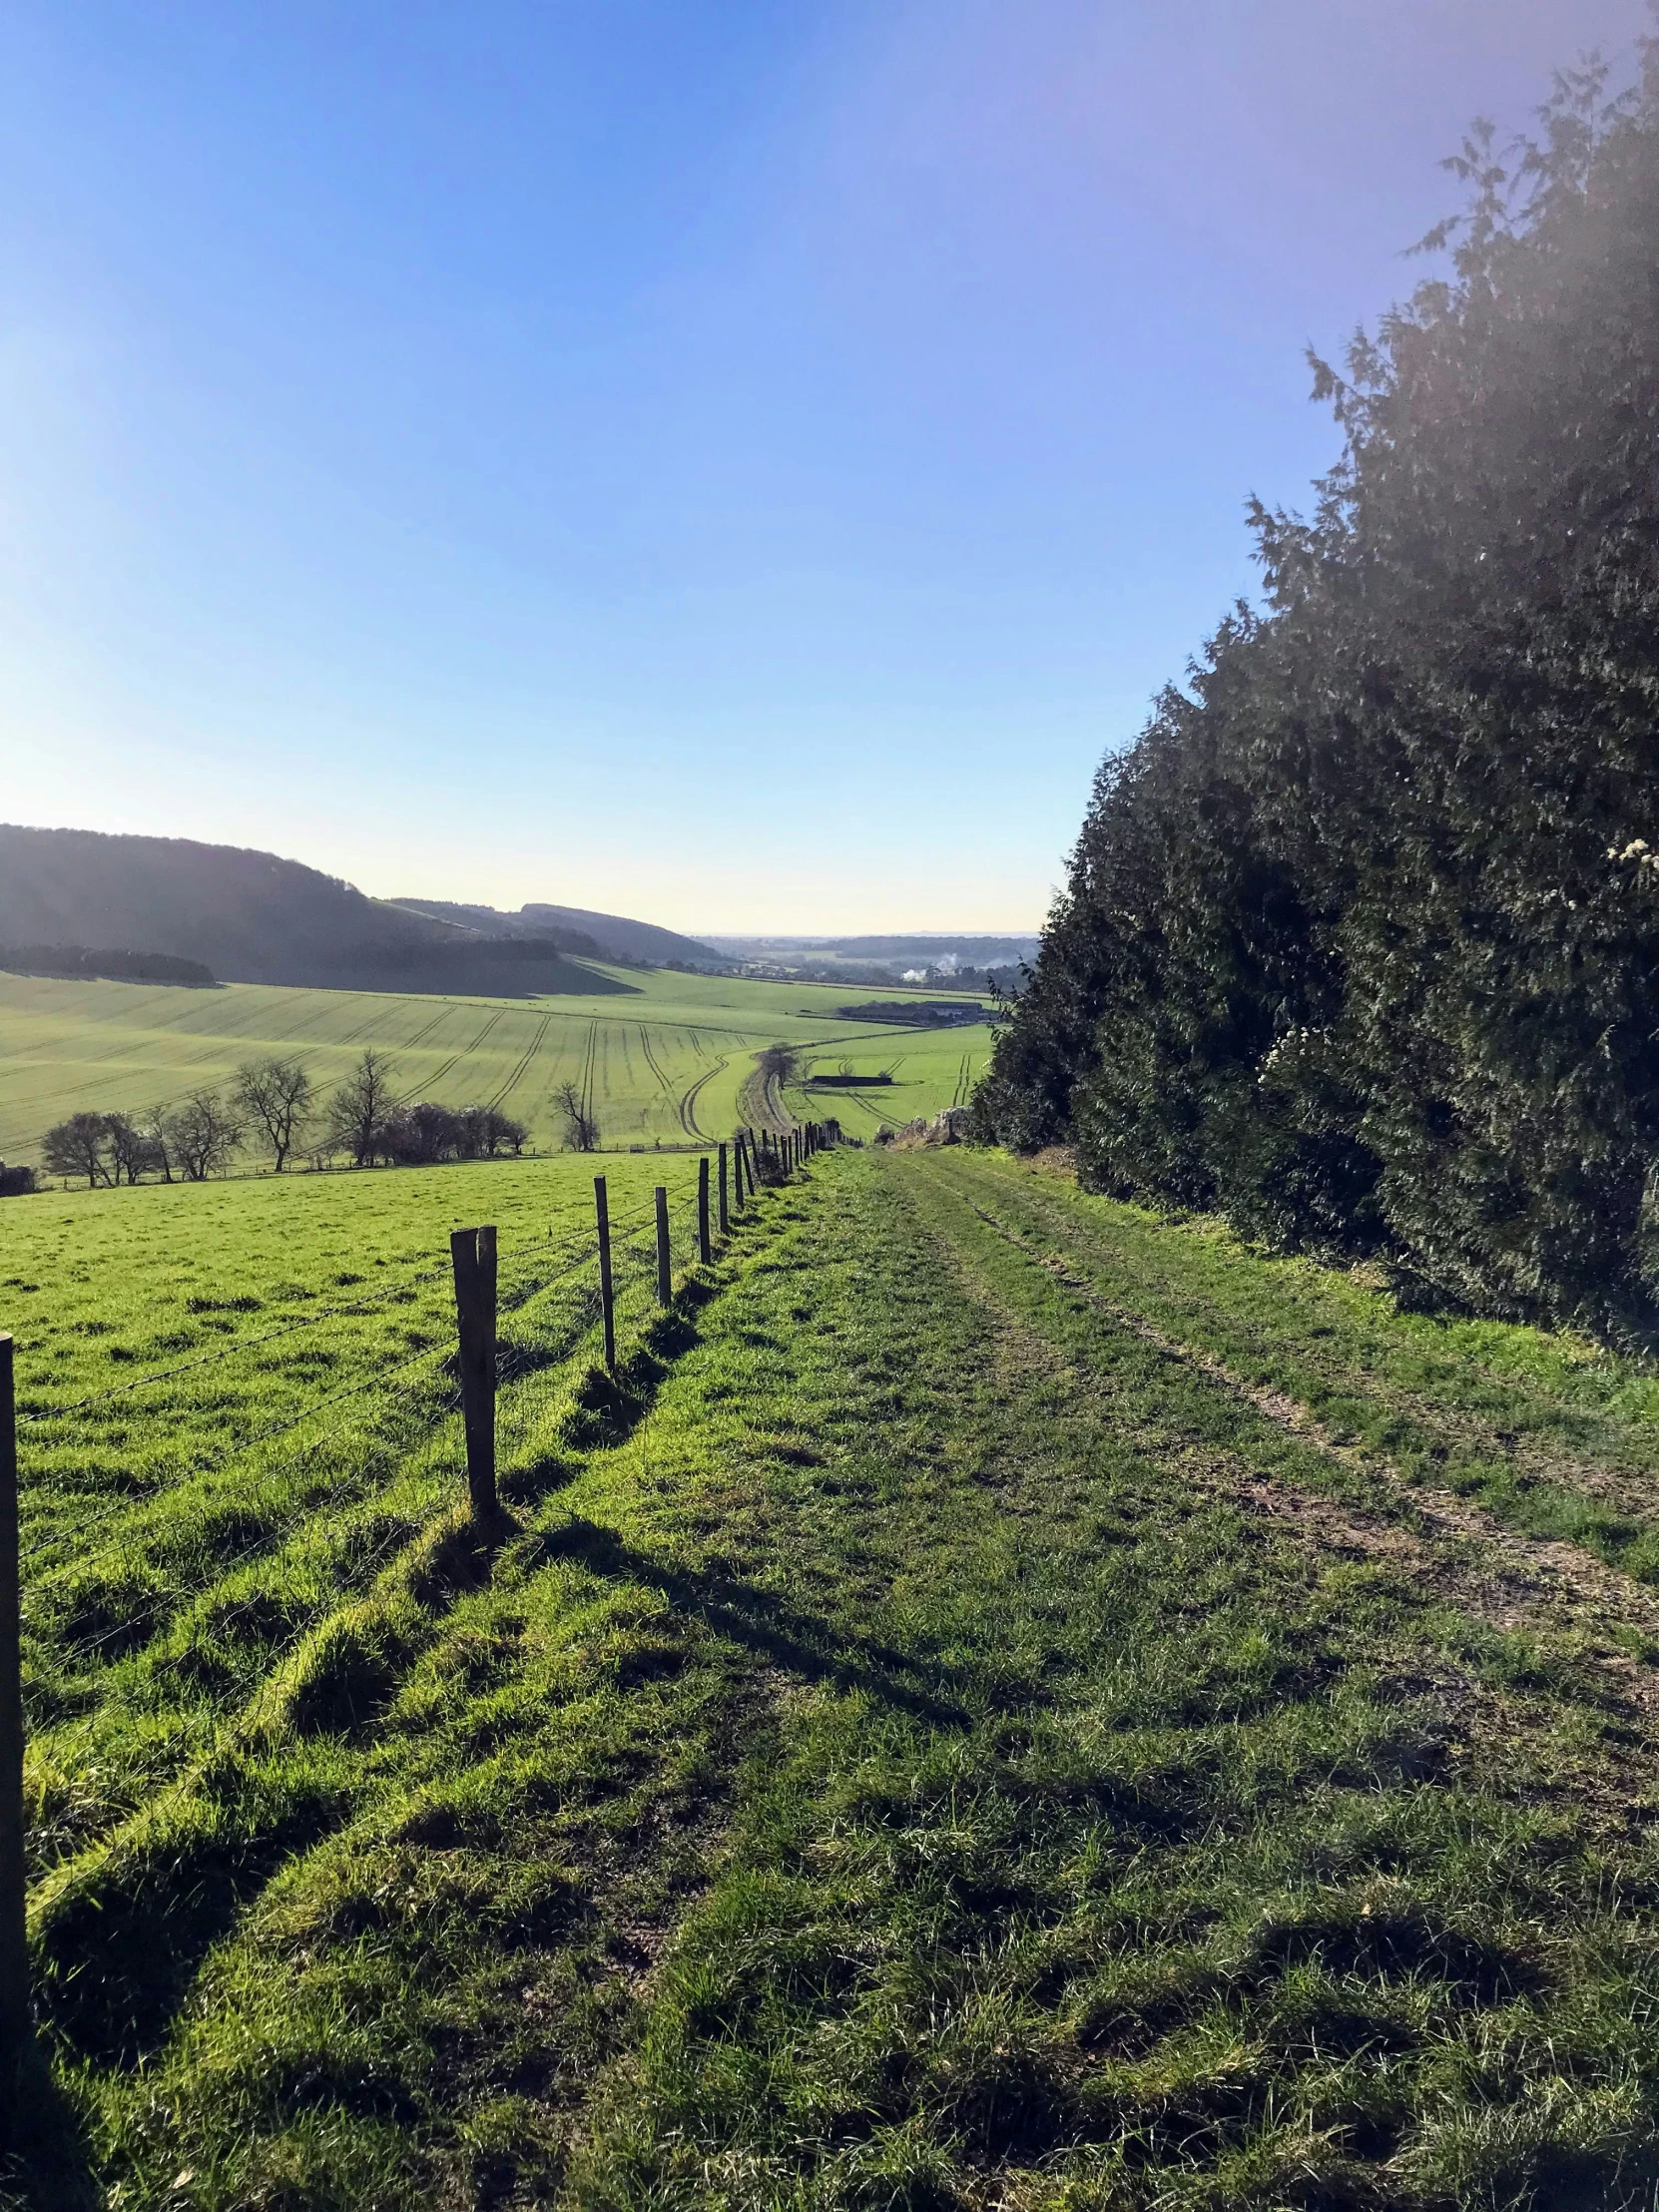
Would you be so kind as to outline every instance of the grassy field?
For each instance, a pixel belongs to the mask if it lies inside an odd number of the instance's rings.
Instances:
[[[448,1104],[493,1102],[525,1123],[538,1146],[554,1148],[562,1135],[553,1093],[574,1081],[597,1115],[606,1147],[689,1142],[730,1133],[759,1050],[780,1041],[861,1067],[903,1057],[893,1119],[949,1104],[967,1050],[980,1065],[988,1051],[988,1031],[908,1032],[840,1017],[836,1009],[866,995],[834,987],[609,968],[601,972],[622,988],[609,995],[510,1001],[231,985],[209,992],[122,983],[72,983],[0,974],[0,1158],[32,1162],[51,1123],[80,1109],[136,1113],[229,1080],[242,1062],[278,1051],[301,1057],[324,1092],[371,1046],[389,1055],[400,1095]],[[859,1102],[850,1118],[873,1129],[878,1123]]]
[[[853,1039],[802,1051],[800,1074],[816,1081],[788,1086],[786,1096],[791,1111],[800,1119],[835,1116],[848,1134],[865,1140],[882,1127],[892,1127],[952,1105],[965,1104],[990,1055],[990,1030],[983,1025]],[[861,1076],[890,1073],[890,1085],[837,1089],[833,1083],[842,1070]]]
[[[1256,1257],[1205,1224],[1173,1226],[992,1154],[833,1153],[758,1205],[663,1318],[634,1290],[621,1383],[597,1382],[585,1276],[554,1280],[586,1216],[576,1161],[17,1202],[0,1316],[22,1339],[25,1427],[34,1940],[58,2099],[56,2136],[13,2192],[31,2206],[395,2208],[421,2206],[1105,2208],[1650,2206],[1659,2174],[1655,1464],[1659,1380],[1574,1338],[1402,1317],[1360,1278]],[[419,1282],[455,1217],[499,1219],[513,1297],[501,1406],[509,1516],[481,1533],[461,1520],[439,1282]],[[380,1362],[355,1427],[296,1428],[232,1468],[226,1449]],[[242,1355],[93,1409],[72,1400],[236,1343]],[[652,1178],[646,1161],[617,1164],[625,1214]]]

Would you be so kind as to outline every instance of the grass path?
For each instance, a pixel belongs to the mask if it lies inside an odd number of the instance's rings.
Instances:
[[[1641,2206],[1657,2179],[1659,1897],[1642,1554],[1551,1524],[1502,1451],[1602,1511],[1593,1469],[1635,1486],[1652,1425],[1645,1377],[1531,1332],[1429,1332],[1355,1285],[1087,1199],[1041,1171],[980,1155],[837,1153],[760,1204],[712,1270],[694,1275],[616,1392],[580,1380],[510,1417],[512,1521],[485,1547],[450,1529],[390,1560],[323,1634],[286,1655],[238,1725],[51,1937],[57,2073],[84,2165],[123,2207],[791,2207]],[[75,2178],[60,2165],[32,2201],[70,2204]]]

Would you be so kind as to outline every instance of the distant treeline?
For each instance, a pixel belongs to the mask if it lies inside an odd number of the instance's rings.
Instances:
[[[195,960],[157,952],[90,948],[77,945],[29,945],[0,948],[0,970],[41,977],[83,979],[106,979],[213,988],[217,980],[210,966]]]
[[[1351,347],[1345,373],[1316,362],[1316,395],[1332,401],[1346,444],[1310,519],[1254,509],[1267,603],[1226,620],[1183,690],[1168,690],[1136,745],[1105,764],[1036,966],[974,1102],[977,1131],[1025,1150],[1069,1140],[1094,1188],[1226,1216],[1273,1244],[1379,1259],[1416,1302],[1510,1317],[1651,1328],[1659,1317],[1659,58],[1650,46],[1645,80],[1610,109],[1597,71],[1562,78],[1536,143],[1503,155],[1482,127],[1464,149],[1468,210],[1425,244],[1453,249],[1453,268]]]
[[[960,1001],[932,1002],[910,999],[906,1000],[872,1001],[838,1006],[834,1010],[837,1018],[863,1022],[878,1022],[913,1027],[943,1027],[979,1024],[988,1018],[988,1009],[978,1003]]]

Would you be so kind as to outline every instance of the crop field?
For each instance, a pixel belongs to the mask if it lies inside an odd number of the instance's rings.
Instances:
[[[754,1204],[661,1316],[647,1299],[641,1211],[657,1162],[609,1163],[629,1245],[622,1376],[595,1375],[586,1163],[567,1159],[10,1201],[0,1321],[20,1338],[33,1939],[42,2037],[56,2082],[11,2197],[35,2208],[666,2207],[1117,2208],[1650,2206],[1659,2180],[1659,1373],[1571,1336],[1400,1315],[1364,1277],[1258,1257],[1223,1232],[1083,1196],[1057,1168],[964,1149],[900,1154],[831,1152]],[[497,1220],[503,1251],[502,1521],[466,1521],[448,1373],[447,1228]],[[693,1161],[666,1162],[685,1225]]]
[[[606,1148],[696,1142],[730,1132],[759,1051],[776,1041],[872,1062],[906,1052],[902,1118],[949,1104],[970,1039],[979,1063],[988,1049],[988,1031],[905,1032],[837,1016],[848,995],[840,988],[606,968],[607,995],[507,1001],[237,985],[202,991],[135,984],[62,982],[0,974],[0,1159],[34,1161],[45,1129],[74,1110],[140,1112],[177,1100],[197,1086],[225,1084],[244,1061],[277,1052],[300,1057],[325,1093],[369,1046],[388,1055],[399,1095],[447,1104],[494,1103],[527,1125],[533,1145],[552,1149],[562,1137],[555,1090],[572,1081],[597,1116]],[[873,1128],[880,1118],[859,1107],[853,1115]]]
[[[816,1080],[787,1087],[787,1104],[799,1120],[835,1116],[849,1135],[867,1139],[882,1127],[892,1127],[952,1105],[965,1105],[991,1054],[991,1032],[987,1024],[968,1027],[896,1032],[802,1050],[801,1075]],[[836,1087],[835,1078],[844,1070],[856,1076],[890,1073],[890,1085]]]

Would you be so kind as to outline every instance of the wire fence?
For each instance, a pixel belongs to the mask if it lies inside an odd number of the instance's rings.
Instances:
[[[473,1517],[494,1513],[497,1391],[507,1391],[512,1425],[523,1439],[600,1327],[609,1365],[622,1371],[636,1346],[615,1347],[618,1310],[640,1343],[652,1314],[674,1304],[702,1261],[722,1234],[754,1211],[759,1189],[785,1179],[839,1133],[830,1123],[780,1135],[745,1132],[720,1149],[718,1194],[704,1154],[696,1183],[609,1217],[602,1178],[597,1176],[595,1234],[548,1249],[515,1248],[498,1271],[495,1229],[456,1231],[449,1261],[190,1359],[53,1406],[17,1412],[12,1338],[0,1334],[0,2066],[8,2061],[7,2039],[29,2031],[24,1860],[22,1660],[25,1634],[41,1665],[59,1674],[104,1676],[149,1640],[143,1619],[103,1616],[93,1626],[73,1600],[110,1583],[100,1572],[119,1558],[138,1572],[158,1566],[149,1545],[164,1520],[178,1530],[183,1492],[203,1517],[223,1498],[249,1509],[285,1487],[288,1511],[258,1517],[230,1550],[206,1544],[196,1591],[176,1560],[162,1560],[169,1598],[199,1600],[313,1520],[321,1504],[363,1505],[414,1477],[414,1457],[459,1413]],[[422,1343],[272,1417],[203,1459],[182,1467],[174,1483],[122,1499],[20,1542],[18,1437],[260,1351],[321,1324],[361,1318],[449,1277],[454,1281],[456,1339]],[[416,1540],[456,1494],[436,1485],[413,1524],[392,1515],[389,1551]],[[327,1448],[367,1429],[354,1483],[322,1460]],[[265,1656],[267,1682],[282,1654],[318,1623],[308,1617]],[[327,1413],[340,1415],[317,1433],[302,1434]],[[498,1324],[508,1316],[518,1325],[503,1339]],[[264,1380],[287,1380],[267,1366]]]
[[[440,1345],[420,1344],[399,1359],[377,1362],[370,1374],[286,1408],[203,1459],[188,1460],[164,1483],[37,1534],[19,1550],[20,1569],[39,1561],[28,1576],[31,1592],[142,1543],[153,1510],[173,1503],[181,1486],[207,1485],[259,1452],[305,1428],[323,1412],[367,1397],[429,1361],[439,1368],[449,1356]],[[554,1255],[520,1247],[496,1291],[495,1318],[520,1315],[545,1295],[573,1286],[578,1292],[564,1325],[546,1342],[497,1346],[497,1381],[506,1387],[565,1366],[602,1317],[600,1283],[578,1279],[600,1273],[597,1244],[590,1238],[563,1241]],[[289,1322],[56,1406],[19,1412],[18,1426],[37,1429],[127,1398],[139,1391],[241,1360],[324,1323],[359,1318],[451,1277],[453,1262],[426,1267],[365,1294],[331,1302]],[[655,1196],[609,1217],[612,1269],[619,1280],[614,1305],[633,1321],[656,1303],[650,1280],[663,1260]],[[698,1181],[666,1192],[670,1250],[701,1252],[703,1227],[712,1210],[707,1166]],[[731,1148],[734,1193],[754,1198],[758,1161],[763,1168],[781,1140],[752,1132],[741,1134]],[[238,1495],[250,1498],[292,1475],[291,1463],[285,1461],[238,1487]],[[87,1550],[86,1539],[94,1530],[122,1523],[113,1542]],[[250,1382],[287,1380],[259,1362]],[[56,1498],[72,1509],[76,1497],[36,1491],[42,1506]],[[437,1417],[459,1409],[459,1393]],[[325,1439],[311,1437],[305,1447],[312,1451]]]

